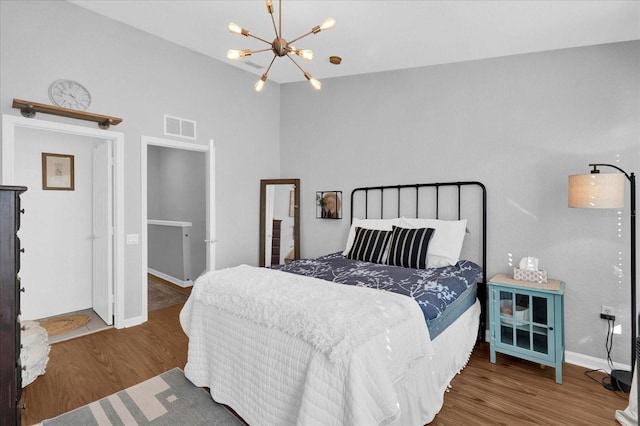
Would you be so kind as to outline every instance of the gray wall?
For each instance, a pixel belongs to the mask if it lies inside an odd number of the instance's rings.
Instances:
[[[615,360],[630,363],[629,228],[629,206],[619,218],[615,211],[567,209],[567,175],[589,173],[589,162],[612,163],[628,171],[640,171],[640,105],[639,41],[580,48],[325,80],[321,92],[310,91],[306,83],[282,85],[281,174],[301,178],[302,257],[337,251],[345,244],[349,220],[349,206],[345,204],[343,221],[315,220],[315,190],[342,189],[346,201],[354,186],[458,180],[480,180],[488,187],[488,276],[507,271],[524,256],[536,256],[552,278],[566,280],[566,349],[601,359],[605,359],[606,322],[599,318],[601,304],[615,307],[617,322],[622,324],[623,336],[616,336],[613,355]],[[626,276],[620,281],[615,272],[619,265]]]
[[[566,280],[566,337],[568,350],[603,359],[606,323],[598,318],[601,304],[614,306],[624,334],[616,337],[613,358],[629,363],[629,314],[628,275],[621,279],[613,273],[619,266],[626,275],[629,265],[628,206],[619,219],[616,212],[567,209],[567,175],[588,172],[588,162],[608,162],[637,173],[640,168],[639,42],[632,42],[555,51],[344,78],[323,80],[323,91],[313,92],[306,82],[278,86],[272,83],[258,96],[252,90],[255,76],[64,2],[0,1],[0,102],[2,114],[20,114],[10,106],[13,97],[48,103],[47,86],[57,78],[72,78],[85,84],[93,93],[91,111],[124,117],[124,122],[113,129],[125,133],[126,156],[125,233],[140,233],[140,135],[162,137],[163,113],[198,121],[198,143],[216,140],[218,268],[242,263],[257,264],[259,179],[282,177],[302,178],[301,222],[302,256],[311,256],[342,249],[348,228],[349,205],[343,207],[343,220],[315,220],[315,190],[342,190],[346,201],[352,188],[363,185],[473,179],[485,182],[489,192],[489,275],[508,270],[523,255],[537,256],[551,277]],[[126,318],[140,316],[140,246],[126,246]],[[623,229],[618,238],[618,221]],[[54,117],[38,117],[69,122]]]
[[[255,76],[68,3],[60,1],[2,1],[0,5],[0,109],[3,114],[19,115],[19,111],[10,107],[13,97],[50,104],[47,93],[49,83],[61,77],[79,81],[91,91],[94,100],[88,111],[122,117],[123,123],[111,129],[125,134],[125,234],[141,234],[140,167],[141,135],[163,137],[163,114],[197,120],[198,143],[206,144],[213,138],[216,146],[217,268],[243,263],[258,264],[258,243],[259,179],[279,177],[279,89],[271,82],[259,96],[253,90]],[[141,317],[141,246],[127,244],[125,254],[125,319]],[[38,114],[37,118],[90,126],[96,124]]]

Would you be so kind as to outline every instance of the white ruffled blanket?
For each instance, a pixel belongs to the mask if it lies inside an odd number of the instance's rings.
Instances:
[[[342,363],[347,361],[354,350],[372,338],[409,319],[411,314],[423,316],[415,300],[405,296],[369,288],[338,284],[314,278],[263,268],[241,265],[205,275],[196,281],[192,293],[192,298],[260,325],[277,328],[290,335],[301,338],[329,357],[331,362]],[[428,336],[425,345],[429,345],[427,355],[433,354]],[[415,337],[424,339],[424,334]]]
[[[39,376],[45,373],[46,368],[49,358],[50,348],[47,331],[36,321],[28,320],[21,320],[21,342],[22,348],[20,354],[22,368],[22,386],[23,388],[30,384]]]
[[[181,313],[181,323],[189,339],[189,353],[185,374],[195,385],[210,387],[212,396],[219,402],[230,404],[249,424],[317,424],[356,425],[391,424],[400,416],[399,399],[393,385],[403,379],[419,360],[432,355],[433,351],[422,312],[414,300],[406,296],[363,287],[348,286],[274,270],[243,266],[207,273],[196,281],[190,297]]]

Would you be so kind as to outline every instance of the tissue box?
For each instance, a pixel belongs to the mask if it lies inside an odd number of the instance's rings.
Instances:
[[[546,271],[542,270],[538,270],[534,271],[530,270],[526,270],[518,268],[514,268],[514,279],[517,280],[534,282],[543,283],[547,283],[547,275]]]

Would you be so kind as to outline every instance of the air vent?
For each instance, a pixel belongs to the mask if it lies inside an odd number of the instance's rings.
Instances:
[[[262,69],[265,67],[263,66],[258,64],[252,61],[248,60],[249,61],[242,62],[247,66],[252,67],[258,69]]]
[[[170,136],[177,136],[194,140],[196,139],[196,121],[184,119],[167,115],[164,115],[164,134]]]

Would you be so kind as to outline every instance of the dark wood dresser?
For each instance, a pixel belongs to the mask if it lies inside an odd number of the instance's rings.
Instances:
[[[20,194],[25,191],[27,187],[11,186],[0,186],[0,425],[21,425],[20,402],[22,390],[22,382],[20,356],[20,326],[18,320],[20,312],[20,294],[22,290],[18,273],[20,269],[20,241],[17,236],[17,232],[20,226],[20,216],[22,212],[20,206]]]
[[[274,219],[273,222],[272,243],[271,258],[271,265],[280,265],[280,258],[281,224],[282,220]]]

